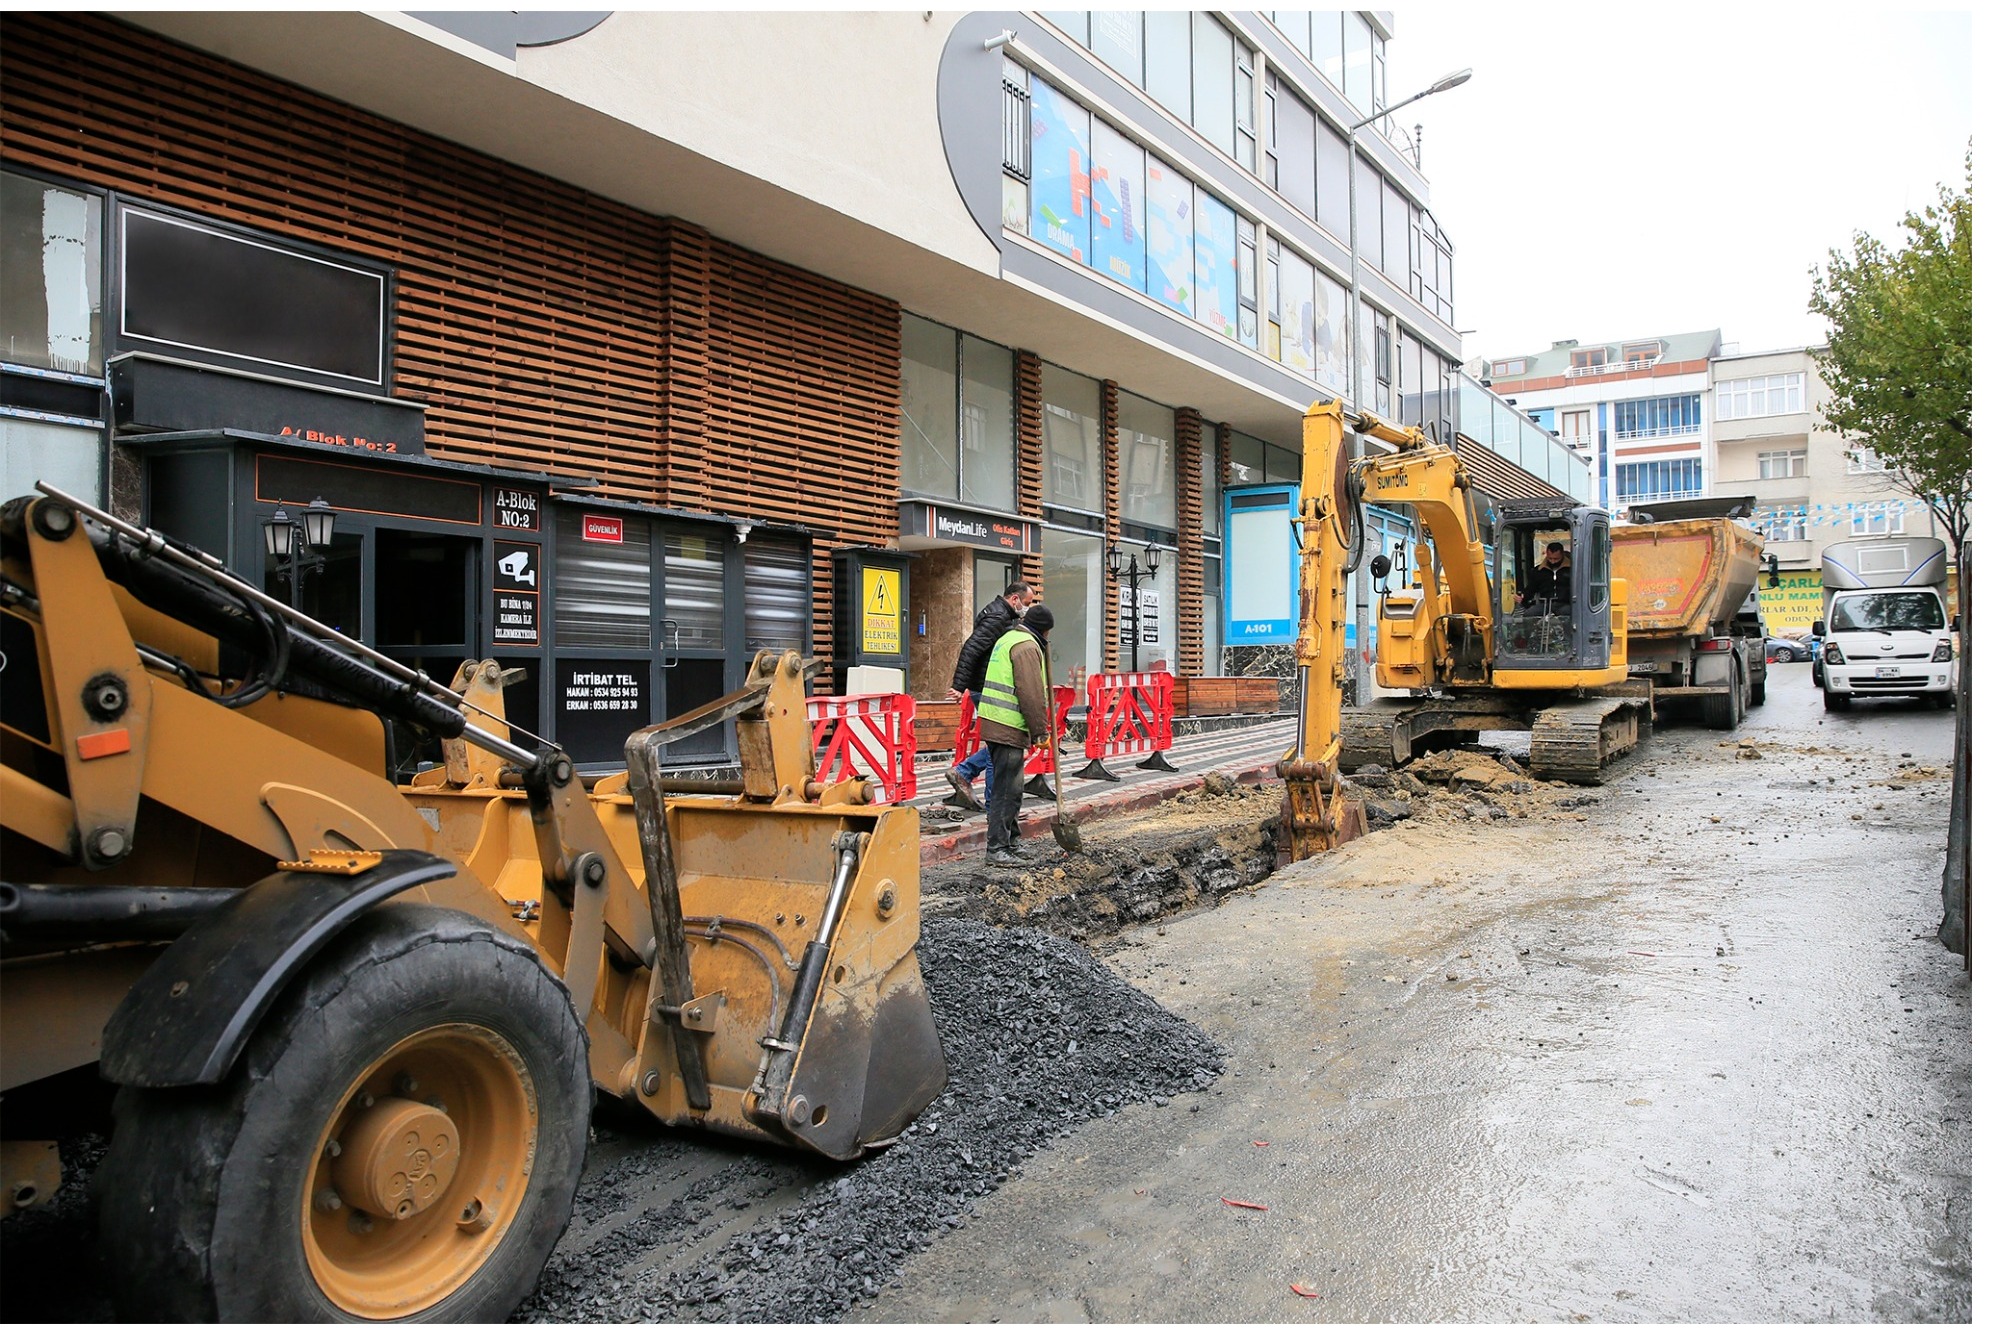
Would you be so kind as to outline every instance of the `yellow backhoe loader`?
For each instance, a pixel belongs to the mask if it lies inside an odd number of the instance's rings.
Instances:
[[[1426,745],[1449,745],[1485,729],[1528,729],[1531,768],[1539,776],[1595,783],[1610,760],[1634,747],[1653,718],[1648,683],[1627,681],[1625,583],[1611,576],[1610,517],[1604,510],[1562,499],[1506,499],[1495,506],[1493,548],[1484,542],[1469,475],[1456,451],[1426,438],[1421,428],[1398,426],[1330,400],[1310,407],[1304,422],[1299,543],[1301,549],[1299,663],[1301,687],[1298,742],[1279,765],[1287,784],[1294,857],[1322,851],[1366,828],[1360,810],[1345,803],[1336,771],[1405,763]],[[1414,694],[1339,712],[1345,608],[1341,580],[1359,564],[1360,548],[1350,531],[1364,504],[1405,506],[1419,523],[1413,588],[1389,589],[1391,559],[1379,553],[1368,568],[1377,588],[1375,683]],[[1347,428],[1389,444],[1389,453],[1343,459]]]
[[[587,787],[564,752],[505,723],[498,664],[468,661],[449,689],[314,622],[230,574],[212,557],[44,487],[0,509],[0,1095],[7,1208],[34,1203],[57,1184],[55,1147],[8,1121],[49,1118],[93,1063],[117,1088],[114,1130],[96,1181],[102,1234],[130,1316],[243,1320],[505,1319],[528,1290],[567,1220],[583,1160],[594,1087],[662,1120],[850,1159],[891,1141],[944,1087],[944,1060],[918,968],[918,824],[912,809],[867,805],[863,782],[816,783],[804,697],[813,666],[792,652],[758,654],[743,688],[702,709],[630,735],[626,771]],[[689,732],[734,721],[743,777],[725,796],[685,796],[662,775],[661,748]],[[385,717],[442,738],[445,761],[403,787],[391,782]]]

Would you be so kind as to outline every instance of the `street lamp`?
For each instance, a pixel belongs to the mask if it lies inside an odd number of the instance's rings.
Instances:
[[[1126,552],[1123,566],[1118,569],[1116,575],[1130,585],[1132,605],[1131,667],[1134,672],[1138,671],[1139,629],[1141,617],[1139,608],[1138,587],[1142,580],[1150,580],[1158,571],[1162,558],[1162,549],[1157,543],[1149,541],[1144,547],[1142,555]],[[1140,562],[1143,555],[1143,568]]]
[[[1361,334],[1360,259],[1358,227],[1358,132],[1364,127],[1424,97],[1460,86],[1471,78],[1473,72],[1468,67],[1442,77],[1428,87],[1384,109],[1355,122],[1348,131],[1349,225],[1350,270],[1349,293],[1349,369],[1348,400],[1351,404],[1360,397],[1359,342]],[[1365,703],[1371,697],[1370,672],[1365,664],[1368,635],[1365,585],[1357,575],[1351,597],[1356,613],[1358,654],[1354,693],[1357,703]],[[1359,565],[1366,540],[1366,525],[1359,510],[1355,514],[1361,532],[1344,573],[1350,576]],[[1355,432],[1353,462],[1359,464],[1365,445],[1362,434]]]
[[[262,525],[266,555],[277,562],[279,576],[289,581],[291,606],[296,609],[301,607],[301,588],[305,573],[322,569],[327,560],[321,551],[331,546],[336,518],[335,510],[321,498],[315,498],[305,507],[297,521],[281,506]]]

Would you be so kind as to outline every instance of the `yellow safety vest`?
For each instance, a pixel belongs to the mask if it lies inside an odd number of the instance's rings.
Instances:
[[[1011,657],[1011,648],[1024,641],[1035,644],[1039,654],[1040,646],[1033,634],[1021,628],[1014,628],[1002,636],[990,654],[977,712],[978,718],[990,720],[1026,732],[1027,722],[1018,700]]]

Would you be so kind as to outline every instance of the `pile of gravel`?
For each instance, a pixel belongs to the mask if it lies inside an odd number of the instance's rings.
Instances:
[[[942,1231],[962,1225],[974,1202],[1013,1172],[1020,1161],[1078,1123],[1138,1102],[1205,1088],[1222,1070],[1224,1052],[1211,1040],[1112,973],[1080,946],[1032,929],[1001,930],[968,919],[927,920],[919,951],[951,1078],[946,1091],[888,1150],[845,1168],[751,1150],[724,1172],[708,1174],[586,1248],[559,1252],[516,1319],[825,1322],[892,1282],[907,1259]],[[687,1164],[686,1145],[664,1141],[593,1179],[579,1199],[578,1223],[615,1208],[646,1176]],[[745,1208],[744,1181],[783,1203],[779,1211],[721,1240],[717,1208]],[[700,1258],[648,1259],[649,1247],[700,1245],[705,1237],[720,1243]]]

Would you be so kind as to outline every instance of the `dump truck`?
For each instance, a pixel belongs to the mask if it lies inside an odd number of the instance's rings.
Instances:
[[[1627,668],[1630,676],[1651,678],[1655,707],[1698,706],[1704,724],[1713,729],[1735,729],[1750,706],[1763,704],[1766,692],[1764,629],[1754,603],[1764,540],[1742,521],[1754,507],[1754,498],[1684,499],[1633,506],[1611,532],[1612,570],[1627,585]]]
[[[1935,537],[1903,537],[1832,544],[1822,553],[1823,615],[1812,628],[1825,642],[1818,672],[1826,710],[1846,710],[1857,696],[1915,696],[1938,708],[1955,705],[1958,663],[1953,638],[1958,622],[1947,614],[1943,593],[1947,580],[1946,545]]]
[[[210,555],[43,485],[0,512],[0,1131],[9,1211],[53,1193],[61,1165],[52,1136],[101,1077],[117,1086],[109,1146],[94,1180],[102,1241],[122,1314],[142,1319],[504,1321],[528,1291],[567,1221],[583,1163],[594,1093],[622,1100],[661,1121],[848,1160],[889,1144],[944,1087],[945,1063],[918,966],[918,823],[911,808],[869,805],[864,780],[816,781],[805,698],[814,665],[793,652],[759,652],[742,689],[628,738],[625,770],[589,786],[562,749],[506,721],[499,663],[469,660],[448,687],[339,634],[231,574]],[[663,772],[667,744],[725,721],[735,723],[743,775],[723,796],[684,795]],[[445,760],[404,785],[391,781],[388,720],[437,737]]]

